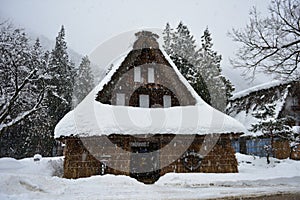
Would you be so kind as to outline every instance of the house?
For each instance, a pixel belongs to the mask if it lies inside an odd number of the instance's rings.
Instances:
[[[237,140],[233,140],[233,146],[235,147],[236,151],[247,154],[251,154],[260,156],[264,156],[268,153],[277,158],[283,159],[290,157],[294,159],[300,159],[300,152],[297,144],[293,144],[283,137],[275,137],[273,138],[267,137],[260,131],[254,133],[249,131],[251,129],[251,125],[259,122],[259,120],[253,116],[253,113],[260,111],[262,106],[271,104],[275,106],[275,113],[273,117],[276,119],[288,118],[289,119],[287,123],[292,129],[294,135],[299,137],[300,129],[300,81],[294,81],[287,82],[277,81],[272,81],[272,82],[259,85],[241,92],[235,94],[228,103],[227,114],[228,114],[242,123],[248,131],[240,138]],[[267,146],[271,146],[273,147],[271,152],[267,152],[265,148]]]
[[[182,173],[195,172],[233,173],[238,172],[236,156],[229,139],[238,137],[244,132],[244,126],[232,118],[212,108],[201,99],[180,73],[169,57],[160,47],[157,41],[159,35],[146,31],[135,33],[136,39],[133,45],[126,53],[113,63],[113,68],[102,81],[75,109],[67,114],[57,125],[55,131],[56,138],[65,143],[64,178],[77,178],[100,174],[128,175],[144,183],[153,183],[161,176],[170,172]]]

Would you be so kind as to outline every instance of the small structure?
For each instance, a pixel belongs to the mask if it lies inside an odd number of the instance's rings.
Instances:
[[[269,104],[275,105],[275,119],[289,118],[288,125],[292,127],[296,137],[300,132],[297,128],[300,124],[300,82],[298,81],[285,82],[276,81],[260,85],[235,94],[231,99],[226,113],[242,123],[248,130],[251,129],[251,125],[256,123],[259,121],[252,114],[260,110],[261,106]],[[281,137],[276,137],[272,138],[264,136],[261,132],[254,133],[247,131],[242,137],[237,140],[233,140],[233,146],[235,147],[236,151],[247,154],[251,154],[260,156],[264,156],[268,153],[277,158],[282,159],[290,157],[294,159],[298,157],[297,145],[290,145],[289,141]],[[272,146],[273,151],[269,153],[265,146]]]
[[[201,99],[180,73],[166,53],[160,49],[157,40],[158,36],[150,32],[144,31],[135,34],[137,39],[131,49],[123,56],[113,64],[113,68],[104,79],[74,110],[70,112],[60,121],[55,130],[56,138],[65,143],[64,178],[77,178],[100,174],[106,174],[127,175],[145,183],[153,183],[161,176],[169,172],[184,173],[190,172],[225,173],[231,173],[238,172],[237,161],[230,141],[244,132],[244,126],[232,118],[212,108]]]

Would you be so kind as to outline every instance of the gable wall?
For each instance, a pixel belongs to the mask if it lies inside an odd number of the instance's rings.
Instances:
[[[112,77],[111,81],[102,88],[104,89],[97,94],[96,100],[107,104],[116,105],[116,94],[121,93],[125,94],[125,106],[134,106],[129,103],[131,97],[138,88],[143,87],[148,88],[154,85],[159,85],[169,89],[162,92],[168,94],[171,90],[172,102],[172,106],[179,106],[195,105],[196,101],[189,91],[181,81],[176,73],[165,58],[160,50],[156,49],[149,48],[147,49],[142,49],[132,50],[125,59],[119,68],[116,72]],[[134,82],[134,67],[141,67],[141,82]],[[153,84],[148,82],[148,68],[154,68],[154,77],[155,83]]]

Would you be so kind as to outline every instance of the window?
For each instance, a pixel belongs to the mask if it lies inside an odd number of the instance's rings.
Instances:
[[[155,82],[154,79],[154,68],[148,68],[148,83],[154,83]]]
[[[139,95],[139,106],[143,108],[149,108],[149,95]]]
[[[139,67],[134,67],[134,82],[141,82],[141,68]]]
[[[124,107],[125,103],[125,94],[121,93],[117,93],[116,96],[116,105],[123,105]]]
[[[163,99],[164,108],[171,107],[171,96],[169,95],[165,95],[164,94]]]
[[[233,140],[231,143],[232,147],[234,148],[235,152],[240,152],[240,144],[239,140]]]
[[[246,141],[247,153],[247,154],[251,155],[262,156],[260,157],[265,157],[267,154],[268,153],[272,156],[273,155],[272,152],[268,151],[267,153],[267,151],[265,147],[271,145],[271,139],[269,138],[264,138],[262,139],[251,139]]]

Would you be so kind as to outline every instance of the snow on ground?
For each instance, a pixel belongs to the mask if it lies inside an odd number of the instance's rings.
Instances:
[[[217,174],[213,173],[207,174],[202,173],[192,174],[176,174],[170,173],[160,178],[159,181],[152,185],[146,185],[126,176],[120,176],[108,175],[77,179],[78,180],[60,178],[52,175],[62,164],[62,158],[43,158],[39,161],[34,162],[32,158],[17,160],[10,158],[0,158],[0,199],[4,200],[8,199],[15,200],[40,199],[88,199],[92,200],[97,199],[197,199],[214,198],[232,196],[252,196],[281,193],[300,193],[300,162],[288,159],[284,160],[271,159],[271,164],[267,166],[265,158],[254,157],[240,154],[236,154],[239,162],[239,173]]]

